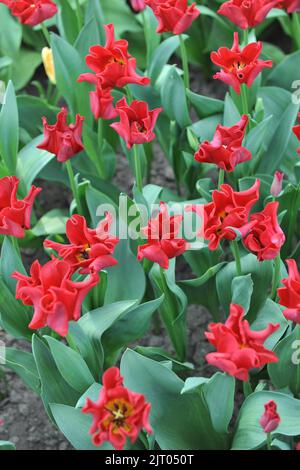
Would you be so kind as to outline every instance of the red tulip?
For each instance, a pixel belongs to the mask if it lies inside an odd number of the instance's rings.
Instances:
[[[296,444],[295,449],[295,450],[300,451],[300,441]]]
[[[239,44],[238,33],[234,32],[234,40],[232,48],[222,47],[216,52],[211,52],[211,59],[213,63],[221,68],[222,70],[214,75],[213,79],[218,79],[233,87],[236,93],[240,95],[240,86],[245,83],[249,88],[264,68],[272,68],[272,61],[258,60],[262,50],[262,42],[256,42],[249,44],[242,49],[240,48]]]
[[[269,401],[269,402],[264,405],[265,410],[261,417],[259,422],[265,433],[270,433],[277,429],[280,423],[281,419],[278,413],[277,412],[277,404],[272,400]]]
[[[296,262],[294,259],[288,259],[286,262],[288,266],[288,277],[282,280],[284,287],[277,288],[277,292],[279,299],[279,304],[287,307],[282,311],[285,318],[294,322],[300,325],[300,277]]]
[[[150,219],[148,226],[142,229],[142,233],[147,237],[147,243],[138,247],[138,260],[142,260],[144,258],[157,263],[164,269],[168,269],[169,265],[169,259],[179,256],[188,249],[188,243],[183,239],[178,237],[178,235],[183,218],[181,215],[169,216],[167,206],[164,202],[160,202],[160,213],[154,218]]]
[[[170,32],[176,35],[180,35],[189,28],[194,21],[200,14],[200,13],[195,2],[188,6],[188,0],[145,0],[145,3],[151,7],[158,21],[157,33]]]
[[[253,186],[247,190],[240,192],[234,192],[230,185],[225,184],[221,185],[220,190],[213,191],[212,196],[213,201],[203,206],[195,205],[187,209],[198,213],[201,218],[203,215],[203,226],[199,235],[209,241],[209,249],[213,250],[217,249],[222,239],[232,240],[236,238],[236,230],[240,232],[241,236],[245,236],[249,231],[255,222],[249,222],[249,214],[252,207],[259,198],[259,191],[260,181],[257,179]]]
[[[120,118],[120,122],[111,124],[111,126],[121,137],[126,143],[128,148],[130,148],[135,144],[140,144],[150,142],[155,139],[155,135],[153,132],[159,114],[162,110],[161,108],[157,108],[151,111],[150,112],[147,102],[135,100],[129,105],[128,105],[125,97],[116,103],[116,110]]]
[[[73,271],[70,265],[64,261],[53,259],[43,266],[36,260],[32,265],[30,271],[30,276],[26,276],[18,272],[14,272],[12,277],[18,280],[16,291],[16,298],[21,300],[24,305],[35,307],[33,317],[29,325],[30,329],[39,329],[48,326],[62,336],[65,337],[68,331],[68,322],[72,320],[77,321],[80,317],[82,303],[85,297],[92,288],[98,284],[99,280],[98,273],[92,272],[89,278],[80,282],[74,282],[71,278]]]
[[[225,16],[237,26],[243,29],[253,28],[263,22],[270,10],[278,6],[278,0],[230,0],[223,3],[219,9],[218,13]]]
[[[112,222],[112,216],[107,213],[105,219],[100,223],[96,229],[92,229],[88,228],[85,218],[83,216],[75,214],[67,221],[66,228],[66,234],[70,244],[66,245],[55,242],[51,240],[45,240],[44,246],[55,250],[61,258],[71,266],[73,272],[79,269],[81,274],[86,274],[92,271],[98,272],[107,267],[117,264],[117,262],[112,256],[119,239],[109,234],[109,230]]]
[[[234,171],[236,165],[252,158],[251,152],[241,145],[242,144],[245,134],[246,127],[248,123],[248,116],[243,115],[240,121],[233,126],[229,127],[218,125],[215,132],[213,140],[210,142],[206,141],[201,144],[195,155],[196,160],[201,163],[212,163],[216,165],[220,168],[228,172]]]
[[[144,395],[129,390],[123,384],[123,380],[117,367],[112,367],[103,373],[103,386],[100,392],[98,400],[94,402],[88,397],[86,403],[82,410],[83,413],[89,413],[93,415],[93,421],[90,432],[94,446],[101,446],[104,442],[109,441],[116,450],[123,450],[128,437],[133,444],[136,441],[141,430],[144,429],[150,434],[152,431],[149,421],[149,415],[152,404],[146,403]]]
[[[276,171],[274,175],[274,178],[270,189],[270,193],[274,198],[278,197],[282,190],[282,184],[284,175],[285,174],[279,171]]]
[[[269,324],[265,330],[257,331],[251,330],[248,321],[244,318],[244,310],[242,306],[235,304],[230,304],[230,314],[225,324],[219,323],[211,323],[208,328],[210,330],[204,334],[209,342],[216,348],[217,352],[213,352],[206,355],[206,359],[208,363],[237,378],[243,381],[249,381],[249,370],[262,367],[268,363],[274,362],[278,362],[277,356],[271,351],[265,348],[263,345],[267,338],[273,334],[280,326],[280,324]]]
[[[299,124],[293,127],[292,129],[294,133],[300,142],[300,112],[298,115]],[[297,150],[298,153],[300,153],[300,146]]]
[[[102,86],[101,79],[94,75],[93,74],[95,86],[95,91],[90,92],[90,101],[91,109],[95,119],[97,120],[101,118],[108,120],[113,119],[118,115],[113,105],[113,101],[114,99],[112,95],[112,90],[109,88],[105,88]]]
[[[128,52],[128,42],[125,40],[120,40],[116,41],[114,35],[114,24],[109,24],[104,26],[107,38],[105,46],[97,45],[92,46],[89,51],[89,55],[86,56],[86,64],[97,76],[101,80],[102,88],[112,88],[116,87],[121,88],[129,84],[147,85],[151,82],[149,78],[139,76],[136,72],[136,59],[131,56]],[[95,76],[91,73],[86,73],[81,75],[78,79],[79,82],[85,81],[95,83]]]
[[[65,162],[84,149],[82,141],[82,130],[84,117],[76,114],[76,124],[67,125],[67,110],[63,107],[57,116],[57,122],[53,125],[48,124],[46,117],[43,117],[44,135],[44,141],[36,147],[45,150],[55,155],[56,155],[58,162]]]
[[[23,238],[25,235],[25,229],[30,229],[30,221],[33,204],[36,196],[42,189],[35,186],[32,186],[27,196],[23,199],[17,199],[17,193],[20,180],[15,176],[8,176],[0,179],[0,234],[13,236],[19,238]]]
[[[58,9],[56,5],[53,1],[49,0],[0,0],[0,3],[3,3],[9,7],[13,16],[18,17],[20,23],[32,26],[39,24],[52,17],[57,13]]]
[[[278,8],[284,9],[288,12],[286,13],[292,13],[300,11],[300,0],[279,0],[278,4],[275,6]]]
[[[134,11],[135,10],[137,12],[143,11],[146,7],[145,0],[130,0],[130,3]]]
[[[274,259],[280,252],[281,247],[285,241],[285,236],[281,228],[278,223],[277,216],[277,212],[279,204],[278,202],[271,202],[266,205],[263,211],[251,215],[250,221],[255,223],[248,234],[244,239],[244,243],[248,250],[256,254],[259,261]]]

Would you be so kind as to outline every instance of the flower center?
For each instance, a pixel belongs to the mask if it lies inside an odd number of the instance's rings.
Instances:
[[[91,250],[91,249],[89,245],[86,245],[84,249],[81,251],[79,253],[76,257],[79,262],[81,262],[89,259],[89,254]]]
[[[121,427],[126,428],[128,431],[130,427],[128,423],[126,423],[126,419],[131,415],[133,411],[133,407],[130,403],[123,399],[115,399],[108,402],[105,408],[109,415],[104,421],[103,424],[105,428],[108,428],[111,423],[113,426],[113,431],[117,430]]]

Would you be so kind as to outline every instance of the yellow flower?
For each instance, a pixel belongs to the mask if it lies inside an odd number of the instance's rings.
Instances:
[[[42,50],[42,58],[45,70],[46,73],[50,81],[55,85],[56,83],[55,71],[53,58],[53,54],[51,49],[45,46]]]

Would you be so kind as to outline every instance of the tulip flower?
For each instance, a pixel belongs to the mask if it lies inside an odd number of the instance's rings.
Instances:
[[[23,238],[25,235],[25,230],[30,228],[30,221],[33,204],[37,195],[42,189],[32,185],[30,191],[24,199],[18,199],[17,194],[20,181],[16,176],[8,176],[0,179],[0,235],[6,235],[13,236],[17,238]]]
[[[130,3],[134,11],[139,12],[143,11],[146,7],[145,0],[130,0]]]
[[[51,49],[45,46],[42,50],[42,59],[45,71],[51,83],[55,85],[56,83],[55,69],[54,66],[53,54]]]
[[[200,12],[197,8],[196,3],[188,4],[188,0],[145,0],[146,4],[151,7],[158,21],[157,33],[170,32],[176,35],[180,35],[188,29],[194,21],[200,14]]]
[[[150,142],[155,139],[155,135],[153,131],[154,127],[155,127],[158,116],[162,110],[162,108],[157,108],[151,111],[148,107],[147,102],[135,100],[129,105],[128,105],[125,97],[116,103],[116,109],[121,121],[111,124],[111,126],[120,136],[126,143],[127,147],[131,149],[134,144],[141,144]]]
[[[292,129],[294,133],[300,142],[300,112],[298,115],[299,124],[294,126]],[[300,153],[300,146],[297,150],[298,153]]]
[[[183,217],[179,215],[169,216],[167,206],[164,202],[160,202],[160,213],[154,218],[150,219],[148,226],[142,229],[142,233],[147,237],[147,243],[138,247],[138,260],[142,260],[144,258],[157,263],[164,269],[168,269],[169,265],[169,260],[182,254],[188,249],[188,245],[186,241],[178,236]]]
[[[5,3],[11,11],[12,15],[18,18],[21,23],[26,25],[33,26],[40,24],[46,20],[51,18],[57,13],[58,9],[56,4],[51,0],[0,0],[0,3]]]
[[[269,402],[264,405],[265,410],[261,417],[259,422],[265,433],[270,433],[276,430],[279,425],[281,420],[279,415],[277,411],[277,404],[272,400],[269,401]]]
[[[123,450],[128,437],[133,444],[136,441],[141,430],[144,429],[150,434],[152,431],[149,421],[149,416],[151,405],[145,401],[144,395],[131,391],[123,385],[123,380],[117,367],[112,367],[103,373],[103,386],[100,392],[98,400],[94,402],[88,397],[86,403],[82,410],[83,413],[88,413],[93,415],[93,422],[89,432],[92,436],[92,441],[95,446],[101,446],[104,442],[109,441],[116,450]]]
[[[220,323],[212,323],[208,326],[209,332],[204,333],[209,342],[216,348],[217,352],[208,353],[205,360],[210,364],[235,377],[243,381],[249,381],[249,370],[262,367],[269,363],[278,362],[278,358],[274,353],[263,346],[264,342],[280,327],[280,324],[269,324],[266,329],[258,331],[251,330],[248,321],[244,318],[244,310],[242,306],[235,304],[231,304],[229,317],[224,324]]]
[[[30,271],[30,277],[15,271],[12,276],[17,281],[16,294],[16,298],[21,300],[25,306],[33,306],[34,310],[33,317],[29,325],[29,329],[40,329],[47,325],[53,330],[63,337],[67,336],[69,320],[77,321],[80,318],[82,302],[90,290],[98,284],[99,280],[98,273],[92,272],[90,277],[80,282],[74,282],[71,278],[73,271],[69,263],[56,259],[52,259],[43,266],[36,260],[32,265]]]
[[[195,160],[201,163],[209,163],[217,165],[219,168],[228,172],[232,172],[238,164],[242,163],[252,158],[251,152],[241,145],[245,135],[246,127],[248,123],[248,116],[243,115],[240,121],[233,126],[229,127],[218,125],[215,132],[213,140],[210,142],[206,141],[201,144],[195,155]]]
[[[231,49],[224,47],[220,47],[218,51],[211,53],[211,59],[213,63],[221,68],[221,71],[217,73],[213,76],[214,79],[218,79],[224,82],[228,85],[232,87],[237,94],[240,94],[240,89],[242,84],[246,84],[250,88],[256,77],[261,73],[264,68],[272,68],[272,61],[268,60],[264,61],[259,59],[263,47],[261,42],[255,42],[247,45],[241,49],[239,45],[238,33],[235,31],[233,45]]]
[[[288,277],[283,279],[282,282],[284,286],[277,289],[277,293],[279,298],[279,304],[284,306],[286,310],[283,310],[283,314],[287,320],[290,320],[300,325],[300,276],[295,259],[288,259],[286,262],[288,266]]]
[[[270,193],[273,197],[274,198],[278,197],[282,190],[282,184],[284,175],[285,174],[279,171],[276,171],[274,175],[274,178],[270,189]]]
[[[276,8],[278,4],[278,0],[230,0],[223,3],[222,4],[217,13],[225,16],[236,25],[242,29],[253,28],[263,22],[271,9]]]
[[[289,14],[300,11],[300,0],[279,0],[278,5],[277,3],[276,8],[280,8],[286,10]]]
[[[53,125],[49,125],[46,117],[43,117],[44,135],[44,139],[42,143],[37,146],[37,148],[45,150],[55,155],[59,162],[65,162],[78,153],[82,151],[84,147],[81,139],[84,117],[76,114],[76,124],[67,125],[67,109],[63,107],[57,116],[57,122]]]
[[[92,271],[98,272],[107,267],[112,266],[117,264],[117,260],[114,259],[112,255],[116,246],[119,241],[117,237],[112,236],[109,231],[112,221],[112,216],[107,213],[105,219],[101,221],[96,229],[92,229],[88,228],[85,218],[83,216],[75,214],[67,221],[66,228],[66,234],[70,244],[65,245],[49,240],[45,240],[44,246],[55,250],[62,259],[69,264],[74,272],[79,268],[81,274],[86,274]]]

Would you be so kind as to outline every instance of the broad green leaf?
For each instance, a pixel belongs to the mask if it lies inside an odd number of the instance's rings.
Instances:
[[[184,128],[191,124],[187,104],[184,85],[182,80],[175,66],[170,68],[170,69],[165,79],[162,87],[161,92],[162,105],[164,110],[167,114],[171,120],[177,122],[180,127]]]
[[[14,18],[12,16],[6,5],[0,4],[0,55],[2,56],[6,55],[13,58],[19,50],[21,44],[22,38],[22,27],[18,21]]]
[[[84,404],[85,405],[87,398],[89,398],[93,401],[95,402],[98,400],[100,391],[102,387],[102,385],[98,383],[94,382],[83,394],[79,399],[76,405],[76,408],[83,408]]]
[[[19,135],[18,128],[19,124],[18,111],[14,88],[12,82],[9,82],[5,95],[0,114],[0,153],[8,169],[14,174],[16,169],[18,148],[19,144]]]
[[[27,386],[37,394],[41,393],[40,392],[40,381],[38,373],[34,359],[32,353],[13,348],[5,348],[5,367],[6,367],[16,373],[24,381]]]
[[[199,118],[204,118],[213,115],[223,113],[224,109],[224,102],[221,100],[197,94],[187,89],[187,97],[194,107],[196,111]]]
[[[151,79],[152,84],[156,82],[164,67],[172,55],[177,49],[180,45],[178,36],[171,36],[162,42],[155,50],[153,55],[150,60],[149,75]],[[183,38],[184,40],[188,37],[184,35]]]
[[[22,274],[26,274],[26,272],[21,259],[20,255],[16,249],[13,245],[11,240],[6,236],[2,245],[0,263],[0,274],[10,291],[14,296],[15,292],[16,284],[17,281],[12,278],[12,273],[15,271],[21,272]]]
[[[7,450],[11,451],[12,450],[16,450],[16,445],[9,441],[1,441],[0,439],[0,448],[1,452],[3,449],[3,451]]]
[[[253,291],[253,283],[251,278],[251,274],[247,274],[247,275],[235,277],[232,282],[231,288],[232,294],[232,298],[231,303],[237,304],[241,305],[244,309],[246,315],[250,306],[251,298]]]
[[[59,108],[50,105],[45,101],[39,97],[27,95],[19,95],[17,98],[17,102],[19,114],[20,127],[24,128],[32,137],[36,137],[41,134],[43,128],[41,116],[45,116],[50,124],[56,122],[56,116],[59,111]]]
[[[37,52],[25,49],[21,49],[15,58],[12,68],[12,80],[14,84],[15,90],[17,91],[25,87],[30,80],[33,76],[36,70],[39,66],[41,64],[42,60],[40,52]]]
[[[300,59],[300,52],[298,51],[286,56],[275,68],[274,67],[268,76],[267,80],[267,84],[273,86],[277,86],[285,89],[292,92],[293,87],[293,83],[299,80],[299,70],[298,66]]]
[[[50,235],[65,234],[66,228],[66,223],[68,219],[68,211],[61,209],[52,209],[41,217],[34,227],[31,229],[31,233],[36,237]]]

